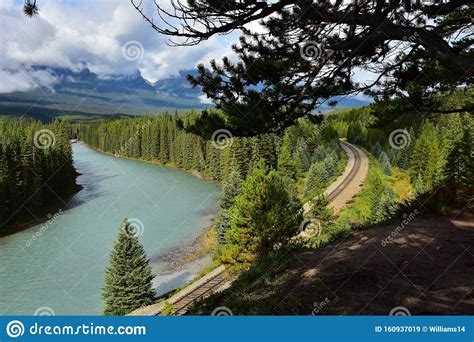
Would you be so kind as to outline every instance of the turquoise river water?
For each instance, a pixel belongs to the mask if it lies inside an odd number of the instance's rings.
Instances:
[[[136,222],[140,239],[152,261],[153,269],[156,275],[155,284],[158,293],[180,286],[193,277],[198,270],[178,271],[173,268],[171,261],[177,258],[209,225],[215,211],[219,190],[215,184],[176,170],[154,164],[111,157],[93,150],[77,142],[73,147],[75,167],[80,174],[77,181],[84,188],[71,199],[67,210],[51,213],[49,221],[0,239],[0,315],[33,315],[35,311],[44,314],[51,312],[57,315],[71,315],[102,314],[101,292],[104,270],[108,262],[108,256],[122,220],[126,217]]]

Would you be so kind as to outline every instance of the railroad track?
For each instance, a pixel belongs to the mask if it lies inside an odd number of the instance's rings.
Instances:
[[[172,303],[175,311],[175,315],[185,315],[189,309],[196,301],[207,297],[216,291],[228,281],[225,275],[225,270],[223,267],[214,271],[214,274],[197,286],[183,295]],[[342,141],[340,142],[353,152],[354,156],[354,165],[347,175],[347,177],[334,189],[328,194],[329,203],[338,197],[355,178],[361,166],[361,157],[357,149],[347,142]]]
[[[200,299],[206,298],[217,290],[227,282],[224,270],[223,270],[219,273],[218,273],[210,279],[186,294],[175,302],[173,304],[174,309],[176,315],[184,315],[195,302]]]
[[[224,266],[220,266],[182,291],[176,294],[169,299],[169,303],[172,304],[176,315],[183,315],[187,313],[192,305],[198,300],[205,298],[216,292],[217,290],[225,285],[229,284],[229,280],[227,279]],[[347,142],[341,141],[342,144],[353,152],[354,156],[354,164],[342,182],[327,195],[330,203],[341,194],[355,178],[361,166],[361,156],[357,150],[357,149]],[[138,309],[130,315],[160,315],[163,308],[163,304],[157,304],[149,306],[149,310]]]
[[[329,193],[327,197],[329,202],[331,202],[341,194],[344,190],[353,180],[357,174],[360,168],[361,164],[361,158],[359,152],[351,144],[341,141],[342,145],[343,144],[354,153],[354,164],[352,168],[345,179],[334,189]]]

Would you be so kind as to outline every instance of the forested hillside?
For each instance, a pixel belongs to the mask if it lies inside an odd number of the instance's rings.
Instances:
[[[294,179],[303,178],[314,162],[320,162],[328,155],[333,160],[325,160],[327,164],[336,165],[342,152],[336,142],[338,134],[330,127],[320,127],[305,120],[287,130],[283,137],[275,134],[263,134],[252,137],[233,137],[230,131],[224,130],[215,132],[212,139],[206,140],[197,135],[190,133],[185,129],[193,123],[200,114],[196,112],[191,112],[185,115],[169,114],[128,119],[104,121],[90,124],[76,125],[75,130],[78,137],[89,145],[102,151],[121,156],[151,161],[158,161],[164,164],[176,166],[185,170],[195,170],[212,179],[225,182],[231,171],[235,167],[243,179],[261,158],[270,168],[286,169],[289,177]]]
[[[436,189],[446,189],[443,194],[441,204],[461,205],[473,197],[474,173],[474,167],[472,153],[474,121],[470,113],[439,114],[434,116],[423,118],[419,116],[405,117],[386,124],[381,125],[376,123],[377,114],[379,118],[388,113],[377,113],[377,106],[370,110],[367,108],[355,109],[333,117],[333,125],[340,135],[347,138],[351,142],[364,147],[374,155],[380,163],[385,175],[390,176],[397,169],[407,173],[413,186],[412,197],[421,196]]]
[[[244,181],[261,158],[270,169],[276,169],[284,178],[293,180],[291,186],[303,201],[313,200],[312,216],[321,221],[322,233],[307,244],[311,246],[318,246],[354,229],[382,223],[393,217],[403,206],[408,205],[417,197],[429,197],[435,189],[440,192],[431,199],[437,209],[462,205],[472,198],[473,170],[471,154],[473,122],[472,117],[466,113],[440,114],[426,119],[410,114],[384,124],[390,113],[381,109],[380,104],[331,114],[325,117],[321,124],[314,124],[305,119],[287,129],[283,135],[264,134],[253,137],[232,137],[231,132],[222,130],[209,141],[185,130],[199,118],[199,113],[193,112],[183,116],[166,114],[159,116],[107,121],[76,126],[77,136],[93,147],[120,156],[159,162],[188,170],[195,170],[208,177],[224,183],[220,214],[217,219],[217,237],[220,244],[225,244],[225,234],[231,224],[231,214],[235,197],[240,194]],[[362,192],[335,221],[326,209],[327,201],[320,195],[344,166],[344,154],[336,142],[338,138],[343,138],[367,150],[371,159],[368,179]],[[388,103],[396,109],[397,99]]]
[[[252,224],[267,222],[264,213],[258,211],[262,204],[254,177],[260,177],[260,184],[272,184],[258,170],[245,180],[242,193],[238,191],[230,210],[221,205],[231,227],[223,240],[226,245],[217,252],[222,263],[245,270],[229,289],[198,302],[191,310],[191,314],[204,314],[221,304],[239,314],[270,315],[291,314],[360,314],[361,310],[369,314],[385,314],[405,297],[419,298],[419,289],[413,290],[413,284],[423,284],[428,289],[436,284],[429,300],[431,307],[427,312],[423,305],[412,304],[415,312],[443,313],[443,308],[436,307],[439,286],[449,288],[441,282],[439,274],[446,272],[446,279],[457,277],[457,285],[469,287],[472,281],[461,273],[468,256],[458,263],[459,246],[470,244],[469,229],[460,230],[437,212],[451,214],[464,224],[469,220],[469,206],[474,196],[474,167],[472,155],[474,120],[470,113],[463,112],[421,116],[406,112],[396,120],[390,119],[390,111],[378,105],[334,113],[324,119],[322,126],[364,149],[369,157],[369,173],[362,190],[336,218],[327,208],[327,201],[317,195],[313,199],[311,218],[320,222],[318,233],[305,240],[292,240],[282,249],[258,251],[259,257],[249,256],[246,249],[239,246],[254,240]],[[469,302],[450,293],[445,303],[451,303],[455,312],[467,312],[456,304]],[[420,243],[432,249],[426,261],[420,257]],[[411,269],[403,276],[396,276],[406,262],[410,259]],[[380,304],[367,305],[381,293]],[[437,272],[419,272],[427,265]],[[397,110],[397,100],[387,103]],[[318,172],[314,178],[320,181],[322,172]],[[229,202],[224,190],[224,204]],[[321,169],[314,163],[311,169]],[[453,264],[459,265],[459,270],[453,269]],[[329,265],[321,272],[326,261]],[[396,279],[392,287],[386,286]],[[393,273],[395,278],[386,276]]]
[[[57,121],[49,125],[44,125],[35,120],[16,119],[0,119],[0,219],[1,223],[0,232],[6,227],[17,221],[24,219],[31,220],[45,216],[44,210],[53,203],[59,203],[63,205],[68,195],[76,189],[76,173],[73,167],[71,147],[69,141],[68,125]]]

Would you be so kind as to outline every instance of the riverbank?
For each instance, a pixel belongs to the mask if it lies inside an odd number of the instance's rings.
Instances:
[[[28,229],[35,226],[46,222],[56,213],[70,209],[68,205],[71,199],[84,188],[81,185],[76,183],[80,174],[76,170],[75,175],[74,185],[71,186],[65,189],[62,199],[57,198],[57,200],[32,213],[29,211],[30,215],[24,214],[20,215],[5,226],[0,228],[0,239],[5,237]],[[33,219],[32,215],[36,216]]]
[[[166,296],[170,293],[172,293],[205,274],[209,270],[215,267],[212,256],[217,244],[215,237],[214,220],[215,213],[212,213],[208,219],[207,224],[207,228],[197,234],[195,238],[191,239],[188,243],[151,258],[150,262],[153,273],[157,275],[155,279],[155,289],[159,297]],[[178,286],[171,286],[178,283],[182,283]]]
[[[172,163],[163,163],[158,160],[151,160],[135,158],[121,155],[117,155],[113,153],[105,151],[95,147],[91,146],[80,139],[79,142],[83,144],[87,147],[98,152],[111,157],[143,162],[170,168],[176,171],[184,172],[193,176],[204,180],[209,181],[221,187],[223,185],[216,180],[208,176],[207,176],[196,170],[186,170],[178,167]]]

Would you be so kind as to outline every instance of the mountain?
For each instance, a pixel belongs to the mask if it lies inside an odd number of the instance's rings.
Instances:
[[[198,100],[201,93],[199,88],[192,88],[186,79],[186,75],[195,71],[182,71],[178,76],[160,80],[153,84],[146,81],[138,71],[133,76],[122,76],[101,78],[86,68],[77,72],[66,69],[36,67],[36,69],[45,69],[58,80],[51,88],[42,87],[26,92],[16,92],[0,94],[0,114],[7,115],[23,115],[32,116],[43,121],[50,121],[52,117],[68,115],[125,114],[137,115],[158,113],[165,111],[182,111],[192,109],[201,109],[206,106]]]
[[[105,78],[100,77],[86,68],[79,71],[72,71],[68,69],[52,68],[37,66],[35,70],[44,70],[55,77],[56,81],[52,87],[42,87],[26,92],[16,92],[0,94],[0,115],[30,116],[46,122],[57,116],[79,117],[94,120],[105,116],[154,114],[166,111],[170,112],[194,109],[202,109],[209,105],[202,103],[199,98],[202,94],[200,88],[192,88],[186,79],[186,74],[195,74],[195,70],[181,71],[177,76],[160,80],[152,84],[144,79],[138,71],[133,76],[112,76]],[[340,101],[337,108],[348,107],[356,107],[366,105],[368,101],[351,98],[347,98]],[[326,110],[330,107],[321,107],[320,110]]]

